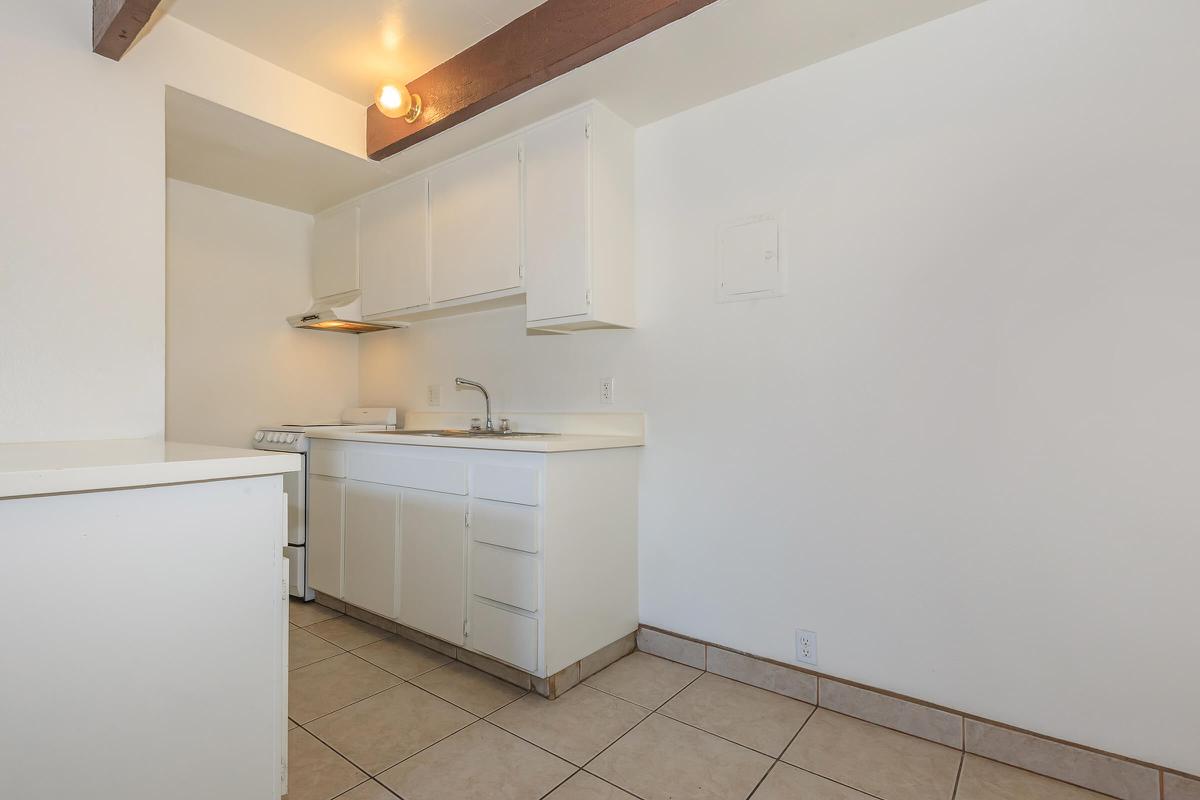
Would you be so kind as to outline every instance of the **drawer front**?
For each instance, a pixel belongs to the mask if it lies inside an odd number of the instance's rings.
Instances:
[[[538,505],[540,501],[540,472],[535,469],[480,464],[473,467],[472,476],[473,495],[479,498],[528,505]]]
[[[414,458],[391,454],[350,452],[348,466],[348,478],[375,483],[380,483],[450,494],[463,495],[467,494],[467,467],[465,463]]]
[[[470,636],[468,645],[470,649],[506,662],[530,672],[536,672],[538,663],[538,620],[492,606],[478,600],[472,600]]]
[[[476,544],[472,546],[471,563],[471,593],[535,613],[539,608],[539,594],[541,562],[537,557],[511,550],[503,549],[484,544]]]
[[[330,477],[341,478],[346,478],[346,455],[345,451],[338,449],[312,448],[308,454],[308,467],[310,474],[322,475]]]
[[[471,527],[473,540],[532,553],[539,552],[539,533],[540,511],[535,507],[516,504],[474,499],[471,504]]]

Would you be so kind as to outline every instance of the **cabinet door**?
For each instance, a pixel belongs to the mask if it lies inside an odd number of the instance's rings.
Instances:
[[[348,480],[346,494],[345,597],[350,603],[390,618],[396,617],[396,570],[400,493],[396,487]]]
[[[587,314],[589,307],[589,143],[587,133],[588,113],[584,110],[534,129],[525,136],[525,223],[527,318],[532,321]]]
[[[309,584],[312,588],[337,598],[343,598],[343,561],[345,484],[342,480],[310,474],[308,481],[308,517],[306,539]]]
[[[520,265],[520,170],[518,144],[514,141],[505,141],[482,149],[435,170],[429,176],[431,298],[435,303],[519,287],[521,282]]]
[[[360,252],[362,287],[362,314],[367,315],[421,306],[429,302],[427,263],[427,211],[425,178],[421,176],[396,184],[362,199],[360,226]]]
[[[312,286],[314,297],[322,298],[359,289],[359,209],[356,204],[317,216],[314,223],[312,255]]]
[[[465,615],[465,554],[467,501],[465,497],[415,490],[404,490],[401,518],[400,622],[452,643],[462,644]]]

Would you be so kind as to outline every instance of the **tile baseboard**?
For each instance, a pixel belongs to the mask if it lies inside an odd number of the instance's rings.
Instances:
[[[1171,773],[1164,773],[1163,800],[1200,800],[1200,779],[1190,779]]]
[[[1168,768],[1027,731],[917,699],[901,695],[653,627],[641,625],[637,637],[638,649],[840,713],[1124,800],[1200,800],[1200,777],[1183,774]]]

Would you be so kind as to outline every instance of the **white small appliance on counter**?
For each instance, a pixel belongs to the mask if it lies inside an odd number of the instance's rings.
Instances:
[[[309,468],[307,453],[310,446],[307,431],[335,427],[345,430],[368,431],[394,429],[397,424],[397,413],[395,408],[350,408],[343,411],[341,421],[300,424],[286,424],[258,429],[254,435],[254,449],[295,453],[302,456],[303,468],[297,473],[289,473],[284,476],[284,486],[288,499],[288,542],[285,553],[290,565],[290,595],[309,601],[315,596],[308,585],[306,552],[307,532],[307,504],[306,500]]]

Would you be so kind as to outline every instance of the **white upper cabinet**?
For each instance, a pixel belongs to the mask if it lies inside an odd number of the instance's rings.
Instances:
[[[509,139],[483,148],[433,170],[429,175],[429,199],[431,300],[435,303],[516,289],[522,285],[520,212],[521,178],[518,141]]]
[[[314,222],[312,253],[312,290],[315,298],[330,297],[359,289],[359,207],[355,204],[342,207],[317,215]]]
[[[585,315],[590,304],[589,256],[589,169],[588,112],[584,110],[531,130],[525,138],[525,187],[527,290],[527,318],[531,321]]]
[[[427,251],[427,201],[425,176],[416,176],[364,197],[361,203],[360,236],[359,240],[362,281],[362,314],[371,315],[423,306],[429,303]]]
[[[591,102],[317,216],[313,250],[313,294],[320,298],[360,289],[363,316],[378,320],[415,320],[525,302],[529,329],[551,332],[634,327],[634,133],[632,127],[597,102]]]
[[[600,105],[595,103],[530,129],[524,136],[525,195],[526,299],[528,328],[556,331],[634,327],[633,202],[633,173],[634,143],[632,127]]]

